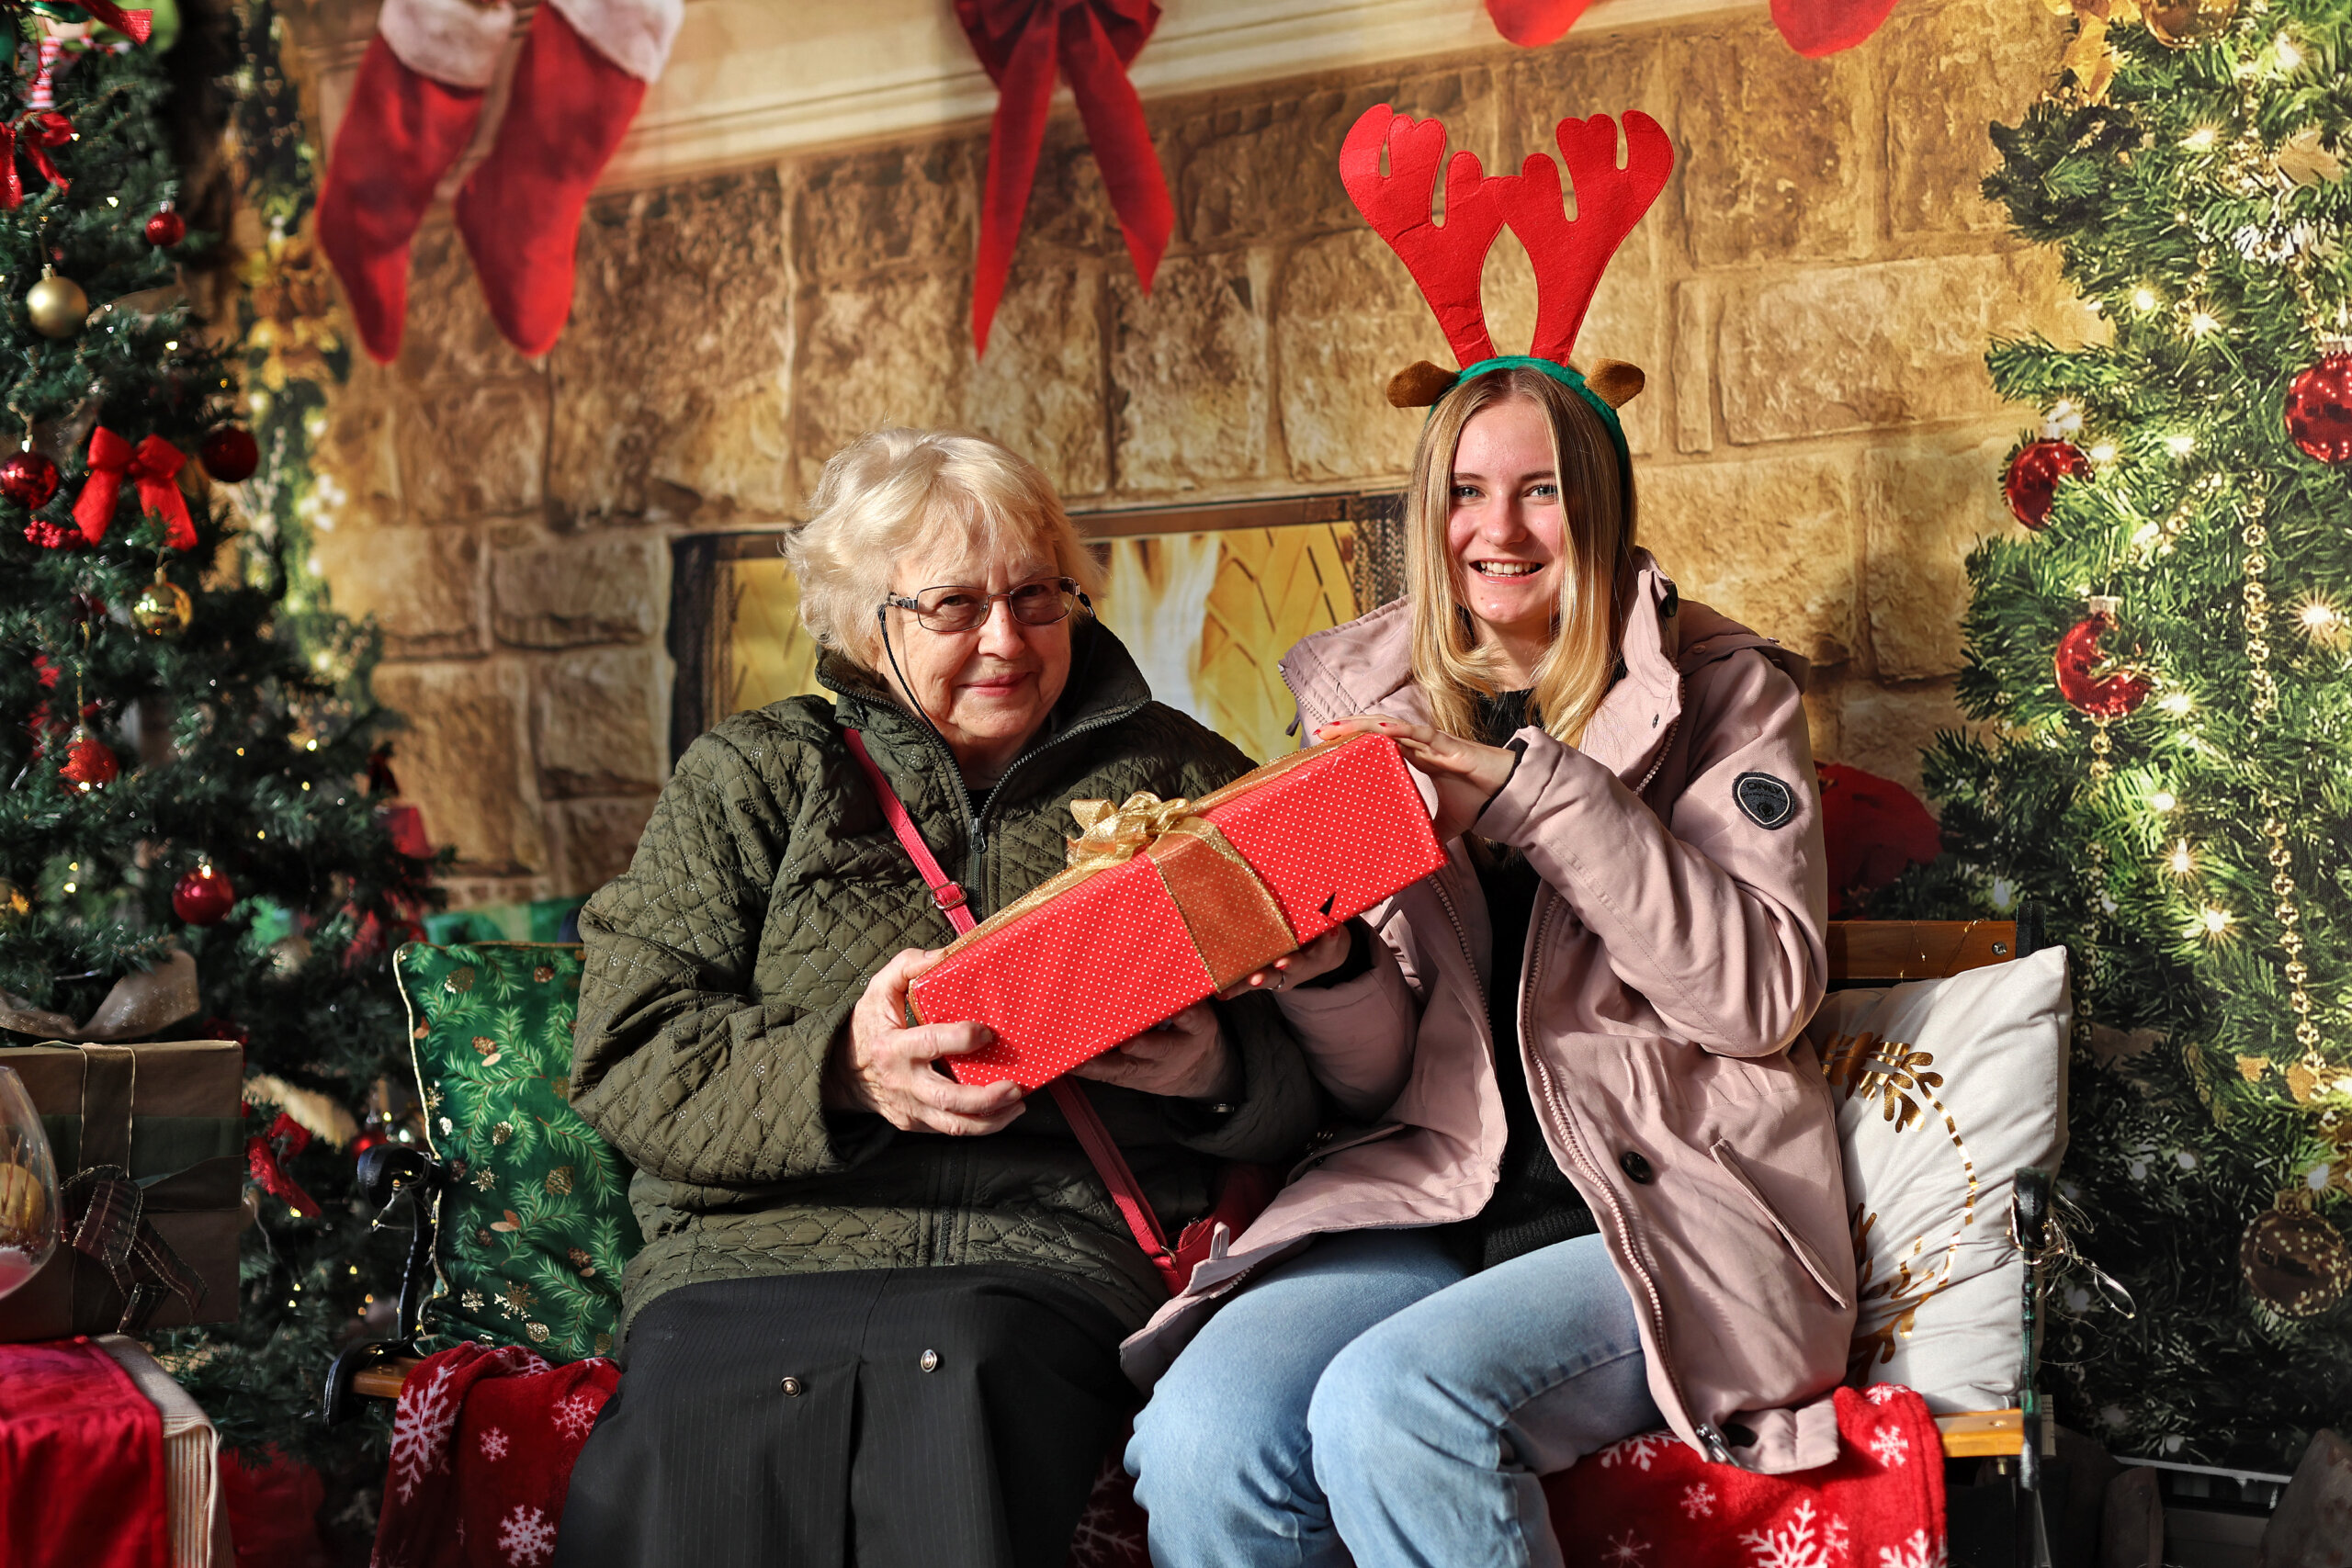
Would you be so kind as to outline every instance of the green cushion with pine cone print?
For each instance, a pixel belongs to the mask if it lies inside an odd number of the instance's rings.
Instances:
[[[425,1319],[430,1348],[472,1339],[523,1344],[557,1361],[611,1353],[624,1269],[640,1238],[626,1197],[630,1169],[568,1103],[573,1027],[582,968],[579,946],[487,942],[442,946],[413,942],[400,949],[395,964],[409,1014],[412,1048],[433,1155],[454,1173],[440,1207],[439,1283]]]

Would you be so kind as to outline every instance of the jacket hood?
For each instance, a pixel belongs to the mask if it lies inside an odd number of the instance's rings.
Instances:
[[[1643,776],[1662,751],[1681,708],[1683,677],[1702,665],[1747,649],[1759,649],[1804,689],[1810,671],[1807,660],[1702,604],[1685,599],[1647,550],[1637,549],[1619,592],[1627,604],[1620,651],[1625,671],[1594,715],[1577,749],[1605,762],[1630,784]],[[1298,704],[1302,725],[1309,739],[1315,727],[1352,713],[1375,712],[1416,723],[1430,723],[1433,715],[1411,674],[1411,602],[1399,598],[1353,621],[1303,638],[1280,665]]]

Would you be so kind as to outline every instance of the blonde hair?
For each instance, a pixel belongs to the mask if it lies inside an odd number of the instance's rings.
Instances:
[[[1450,390],[1436,405],[1419,439],[1407,503],[1407,577],[1411,607],[1411,671],[1429,700],[1438,727],[1464,739],[1477,739],[1477,696],[1499,693],[1496,650],[1479,645],[1476,624],[1462,601],[1458,564],[1446,544],[1453,465],[1464,427],[1480,411],[1518,398],[1531,400],[1543,412],[1549,431],[1563,507],[1564,570],[1551,641],[1535,669],[1528,719],[1566,742],[1576,743],[1612,683],[1619,649],[1617,588],[1630,566],[1634,539],[1634,500],[1615,447],[1597,413],[1573,389],[1541,371],[1517,367],[1487,372]]]
[[[980,560],[1027,545],[1050,555],[1058,570],[1091,595],[1102,592],[1102,573],[1069,520],[1051,483],[1035,465],[990,438],[959,433],[886,427],[862,434],[828,459],[813,495],[808,520],[784,536],[781,548],[798,582],[801,622],[821,647],[842,653],[871,671],[878,658],[876,611],[891,590],[891,570],[899,559],[930,552],[944,538],[958,538]]]

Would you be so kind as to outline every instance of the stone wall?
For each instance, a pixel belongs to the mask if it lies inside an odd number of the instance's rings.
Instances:
[[[1823,62],[1792,56],[1758,11],[1636,31],[1150,102],[1148,107],[1178,208],[1178,232],[1148,297],[1139,289],[1074,118],[1056,120],[988,357],[971,354],[968,288],[984,130],[811,156],[596,202],[582,230],[573,321],[548,361],[524,362],[496,339],[445,221],[419,240],[407,344],[394,367],[362,368],[334,406],[318,560],[341,607],[378,616],[387,637],[379,691],[412,719],[401,779],[467,864],[460,899],[585,892],[620,868],[665,773],[667,536],[789,518],[829,452],[883,421],[977,427],[1035,457],[1079,509],[1395,484],[1419,423],[1381,400],[1387,374],[1445,345],[1401,266],[1363,226],[1337,181],[1333,157],[1349,122],[1372,102],[1442,118],[1492,169],[1543,148],[1561,114],[1645,108],[1674,134],[1679,170],[1601,288],[1579,350],[1640,363],[1652,381],[1627,414],[1641,493],[1641,533],[1687,592],[1793,644],[1818,664],[1810,706],[1819,753],[1916,782],[1922,741],[1952,721],[1965,550],[2007,523],[1994,482],[2006,446],[2032,416],[1993,397],[1981,357],[1990,336],[2036,332],[2071,340],[2093,327],[2043,254],[2013,243],[1975,187],[1991,157],[1985,124],[2017,117],[2053,69],[2060,32],[2038,9],[1914,1],[1867,47]],[[1488,267],[1489,316],[1505,348],[1525,344],[1533,313],[1525,258],[1507,234]]]

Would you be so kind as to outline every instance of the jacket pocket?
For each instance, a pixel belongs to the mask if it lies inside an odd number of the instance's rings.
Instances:
[[[1826,1264],[1815,1248],[1784,1220],[1745,1170],[1729,1139],[1718,1138],[1710,1150],[1716,1162],[1748,1196],[1763,1217],[1774,1227],[1814,1280],[1841,1311],[1853,1305],[1848,1294],[1838,1288]]]

